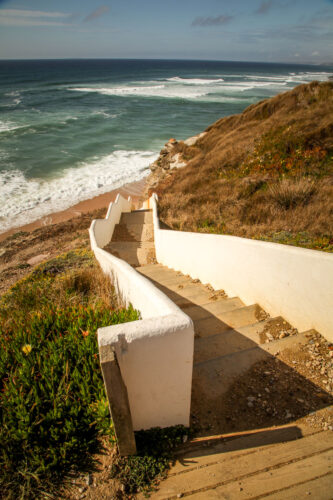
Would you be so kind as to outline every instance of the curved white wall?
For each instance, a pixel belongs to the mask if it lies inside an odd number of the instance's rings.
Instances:
[[[300,331],[304,331],[314,328],[333,343],[333,255],[327,253],[284,245],[247,239],[232,236],[184,232],[160,229],[157,208],[157,196],[153,195],[150,200],[154,213],[154,229],[157,262],[199,279],[204,283],[209,283],[216,289],[222,288],[231,296],[239,296],[247,305],[258,302],[271,316],[281,315]]]
[[[101,248],[111,240],[115,225],[119,222],[122,211],[130,212],[130,202],[118,195],[116,201],[110,204],[106,220],[94,220],[89,230],[91,245],[97,259],[105,273],[109,274],[115,285],[119,294],[127,304],[131,303],[140,313],[142,320],[107,327],[98,329],[98,338],[99,346],[110,345],[116,354],[123,380],[126,385],[134,430],[146,429],[157,426],[164,427],[180,424],[189,426],[193,356],[194,330],[192,320],[146,278],[124,261],[112,255]]]

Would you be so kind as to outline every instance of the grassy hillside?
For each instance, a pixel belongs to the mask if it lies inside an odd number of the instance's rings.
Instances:
[[[243,113],[221,119],[206,129],[206,133],[191,146],[179,141],[172,145],[170,154],[162,153],[155,165],[161,165],[159,178],[153,189],[160,195],[160,214],[163,221],[174,229],[229,234],[290,244],[333,252],[333,82],[313,82],[249,107]],[[165,165],[166,160],[179,153],[178,160],[187,162],[186,167],[169,170]]]
[[[3,272],[6,291],[0,297],[0,498],[8,500],[41,498],[64,499],[82,498],[82,490],[89,499],[88,489],[93,498],[128,498],[137,491],[150,491],[166,473],[174,459],[175,446],[182,443],[189,431],[181,426],[165,429],[136,432],[137,456],[121,458],[116,451],[114,431],[110,417],[99,361],[96,330],[101,327],[139,319],[139,313],[130,306],[126,309],[121,306],[108,276],[104,275],[91,252],[84,246],[57,256],[37,266],[19,268],[27,275],[7,288],[14,277]],[[69,225],[65,223],[42,229],[28,235],[19,233],[5,241],[3,259],[8,259],[9,269],[14,268],[10,264],[16,255],[13,249],[22,240],[21,252],[41,251],[41,244],[35,245],[38,234],[43,237],[49,251],[54,247],[59,248],[59,227],[65,229],[61,233],[61,245],[75,245],[83,242],[81,235],[74,232],[74,238],[67,240],[66,228],[74,226],[78,231],[86,220],[72,220]],[[89,488],[86,480],[90,476]]]
[[[64,477],[77,468],[83,468],[92,463],[92,454],[101,447],[100,436],[114,437],[98,359],[97,328],[138,319],[138,313],[131,308],[125,309],[120,307],[108,277],[104,276],[94,259],[93,253],[83,249],[69,252],[35,267],[33,272],[12,286],[0,299],[0,496],[7,499],[30,498],[59,498],[56,492]]]

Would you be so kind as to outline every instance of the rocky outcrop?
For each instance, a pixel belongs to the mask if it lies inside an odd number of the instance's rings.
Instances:
[[[156,161],[150,165],[151,174],[148,176],[145,194],[147,195],[158,185],[160,181],[168,177],[173,169],[178,169],[186,166],[187,164],[178,148],[179,142],[172,137],[165,145]],[[207,133],[204,132],[189,138],[183,142],[188,146],[192,146],[202,137]]]

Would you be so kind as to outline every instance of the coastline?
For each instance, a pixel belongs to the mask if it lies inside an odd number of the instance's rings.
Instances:
[[[67,221],[73,218],[79,217],[84,214],[98,209],[107,208],[110,202],[114,201],[118,193],[125,197],[131,196],[134,203],[136,205],[140,202],[146,186],[147,176],[146,176],[140,180],[128,183],[118,188],[89,199],[80,202],[65,210],[49,214],[30,223],[20,226],[14,227],[0,234],[0,242],[5,240],[8,237],[20,231],[31,232],[38,228]]]

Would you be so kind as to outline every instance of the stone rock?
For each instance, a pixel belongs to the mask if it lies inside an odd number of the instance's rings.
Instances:
[[[194,146],[195,144],[198,140],[206,135],[206,132],[203,132],[199,134],[189,138],[184,141],[184,143],[188,146]]]
[[[38,255],[33,257],[28,260],[27,263],[32,266],[36,265],[42,262],[48,258],[49,256],[49,254],[40,254]]]
[[[178,152],[177,154],[173,156],[170,162],[169,168],[172,169],[177,168],[181,168],[185,166],[186,166],[187,163],[183,161],[182,161],[180,152],[179,154]]]

